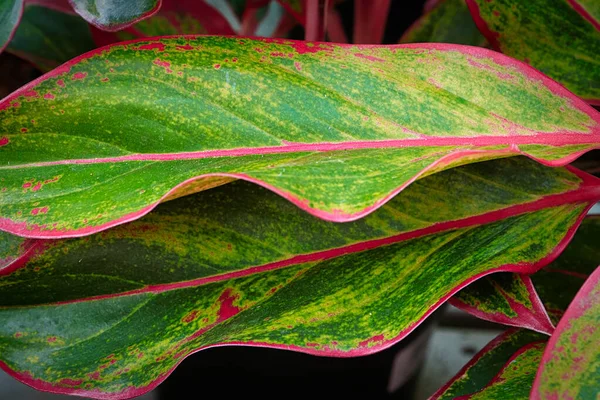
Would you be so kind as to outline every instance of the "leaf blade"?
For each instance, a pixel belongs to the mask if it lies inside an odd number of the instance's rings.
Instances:
[[[162,4],[162,0],[136,0],[125,3],[116,0],[112,0],[100,2],[95,0],[68,0],[75,11],[88,22],[100,29],[108,31],[115,31],[120,30],[154,14],[159,10]]]
[[[238,182],[164,204],[142,220],[84,238],[48,242],[50,246],[24,258],[20,266],[4,273],[0,283],[0,354],[4,363],[22,380],[39,387],[41,377],[53,391],[98,397],[109,392],[118,398],[141,393],[158,384],[186,355],[212,345],[241,344],[285,348],[313,354],[344,356],[367,354],[391,345],[414,329],[424,318],[469,281],[494,270],[535,270],[554,257],[598,194],[598,182],[591,184],[560,169],[547,169],[525,158],[474,164],[436,174],[422,180],[369,218],[348,224],[331,224],[308,216],[278,196],[256,186]],[[471,205],[461,201],[466,191],[438,191],[462,183],[485,196]],[[507,167],[520,172],[523,193],[507,185]],[[444,207],[440,215],[431,215],[432,206],[439,198],[458,207]],[[518,208],[500,204],[507,196],[519,198]],[[480,248],[478,256],[465,261],[466,248]],[[525,247],[526,237],[533,234],[545,240]],[[31,363],[27,357],[48,352],[54,355]],[[496,190],[480,190],[487,179],[496,183]],[[87,361],[78,359],[90,349],[96,349]],[[114,367],[100,368],[114,354]],[[123,258],[124,253],[142,261],[134,263]],[[64,369],[77,363],[77,375]],[[235,203],[242,193],[248,203]],[[44,318],[62,323],[43,324]],[[527,174],[536,180],[528,186]],[[302,238],[290,238],[290,231]],[[418,290],[423,284],[432,290]],[[438,274],[443,263],[445,274]],[[586,194],[590,184],[596,188]]]
[[[319,44],[286,41],[212,37],[182,37],[150,41],[138,41],[102,49],[68,63],[5,99],[0,107],[3,172],[7,182],[0,209],[3,217],[0,228],[22,236],[67,237],[91,233],[143,215],[180,183],[216,175],[252,181],[272,189],[313,214],[332,221],[351,221],[372,212],[417,178],[461,164],[524,153],[548,165],[561,165],[600,145],[600,114],[548,79],[485,49],[434,44],[371,47]],[[427,81],[443,59],[443,65],[470,79],[457,86],[456,75],[436,72],[436,84]],[[526,108],[550,110],[544,119],[534,118]],[[494,88],[468,83],[492,79]],[[497,76],[510,72],[522,85]],[[34,203],[55,197],[70,201],[51,201],[38,207]],[[79,106],[89,89],[104,96],[85,96],[86,107]],[[93,191],[96,184],[106,188],[101,198]],[[493,103],[478,104],[486,95],[497,99]],[[119,119],[107,118],[106,109],[123,116]],[[389,76],[407,75],[401,85]],[[136,93],[135,98],[122,99],[122,93]],[[387,57],[384,63],[368,57]],[[101,209],[93,202],[106,201]],[[360,84],[361,92],[348,82]]]

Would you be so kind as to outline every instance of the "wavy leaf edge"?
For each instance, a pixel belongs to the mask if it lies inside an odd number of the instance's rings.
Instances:
[[[418,146],[448,146],[469,144],[487,146],[503,144],[511,147],[491,151],[499,157],[523,155],[544,165],[554,167],[567,165],[590,150],[600,149],[600,142],[595,136],[600,134],[600,128],[596,133],[593,129],[588,137],[580,134],[574,135],[566,131],[557,136],[535,140],[536,135],[512,137],[491,136],[455,138],[431,137],[424,139],[390,139],[375,141],[324,142],[320,143],[293,143],[276,146],[259,147],[250,149],[240,148],[173,153],[148,153],[104,159],[98,158],[91,160],[71,160],[71,163],[99,163],[117,160],[124,161],[196,159],[206,157],[270,154],[307,151],[321,152],[325,151]],[[137,219],[148,213],[167,197],[193,182],[212,177],[226,177],[245,180],[262,186],[281,196],[305,211],[321,219],[333,222],[350,222],[361,218],[375,211],[420,177],[449,163],[469,156],[489,153],[491,150],[463,149],[454,151],[440,158],[385,196],[375,200],[373,204],[356,213],[331,212],[311,207],[306,201],[261,180],[239,173],[215,173],[201,174],[185,180],[168,191],[157,201],[137,211],[100,225],[81,228],[70,231],[54,231],[29,226],[26,222],[14,222],[8,218],[0,218],[0,229],[22,237],[46,239],[54,239],[85,236]],[[232,36],[221,37],[249,39],[270,43],[291,45],[300,54],[324,50],[319,45],[360,49],[383,48],[392,49],[415,48],[445,51],[459,51],[477,57],[488,57],[500,65],[515,67],[528,78],[540,82],[554,94],[570,101],[573,106],[590,117],[592,121],[600,124],[600,115],[593,108],[561,85],[524,62],[509,57],[495,51],[473,46],[439,43],[430,43],[382,45],[360,45],[297,41],[285,39],[259,38],[248,38]],[[193,39],[215,35],[174,35],[149,38],[140,38],[101,47],[81,55],[32,81],[0,100],[0,110],[10,107],[12,101],[23,95],[45,80],[66,74],[81,61],[91,58],[113,47],[126,47],[144,42],[144,51],[161,47],[160,40],[172,38]],[[519,144],[537,144],[541,143],[556,146],[575,144],[589,144],[587,148],[553,160],[547,160],[533,156],[519,148]],[[45,165],[61,164],[61,161],[39,163]]]

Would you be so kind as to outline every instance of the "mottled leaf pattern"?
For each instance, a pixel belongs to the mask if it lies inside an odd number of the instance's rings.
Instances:
[[[148,212],[177,185],[187,186],[199,178],[239,178],[259,183],[321,218],[340,222],[358,219],[376,209],[419,177],[467,163],[524,153],[548,165],[561,165],[600,145],[600,114],[556,84],[524,65],[485,49],[439,44],[388,46],[360,46],[220,37],[180,37],[116,45],[90,53],[65,65],[11,95],[0,104],[0,229],[28,237],[65,237],[86,235],[139,217]]]
[[[524,330],[510,329],[493,340],[469,361],[454,378],[436,392],[431,398],[431,400],[447,400],[459,398],[479,392],[497,377],[506,364],[510,362],[514,355],[524,348],[529,347],[536,343],[541,343],[548,338],[543,335],[535,332]],[[514,393],[508,390],[508,396],[512,399]]]
[[[457,400],[465,400],[469,399],[478,400],[497,400],[509,395],[509,399],[520,400],[528,400],[536,371],[540,363],[546,344],[544,342],[527,345],[517,351],[502,369],[499,374],[480,391],[472,394],[459,397]]]
[[[436,3],[404,33],[400,40],[401,43],[440,42],[479,46],[485,46],[487,42],[485,38],[480,32],[474,22],[467,6],[464,0],[442,0],[434,2]]]
[[[495,48],[510,56],[525,61],[564,85],[571,91],[593,104],[600,104],[600,62],[598,56],[600,52],[600,26],[579,12],[578,0],[533,0],[529,1],[513,0],[466,0],[479,28]],[[589,0],[588,5],[594,3]]]
[[[533,272],[556,256],[556,249],[569,239],[587,209],[600,195],[598,181],[560,168],[550,170],[522,157],[458,167],[420,180],[376,212],[354,223],[334,224],[314,218],[264,188],[240,181],[166,203],[140,220],[83,238],[54,241],[34,240],[33,251],[18,247],[13,251],[26,252],[3,269],[0,281],[0,357],[3,367],[19,379],[37,388],[92,397],[126,398],[145,392],[161,382],[184,357],[199,349],[226,343],[274,347],[324,355],[347,356],[373,353],[400,340],[449,297],[474,279],[496,270]],[[465,196],[472,196],[479,201],[464,202]]]
[[[11,53],[29,61],[42,71],[48,71],[71,59],[95,48],[87,23],[77,16],[35,4],[26,6],[20,23],[16,32],[7,49]]]
[[[485,277],[468,286],[450,300],[451,304],[480,318],[503,324],[531,329],[551,335],[554,327],[539,297],[529,276],[518,274],[494,274]]]
[[[532,392],[532,399],[571,399],[594,400],[600,396],[600,343],[599,339],[600,317],[600,268],[597,268],[580,289],[560,321],[553,336],[551,337],[541,363]]]
[[[108,31],[116,31],[124,28],[142,19],[150,16],[160,8],[162,0],[129,0],[125,1],[119,0],[69,0],[74,10],[87,21],[100,29]]]
[[[22,12],[23,0],[2,0],[0,3],[0,51],[4,50],[11,39],[17,27]]]
[[[600,216],[590,216],[584,220],[573,240],[562,254],[551,264],[529,277],[515,274],[493,274],[475,282],[464,289],[450,300],[452,304],[472,314],[484,319],[500,323],[532,329],[550,334],[554,329],[552,323],[556,324],[583,283],[600,262],[600,247],[597,242],[600,237]]]

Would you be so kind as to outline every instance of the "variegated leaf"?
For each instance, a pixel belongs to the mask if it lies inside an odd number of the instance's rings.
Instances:
[[[473,16],[479,28],[494,48],[508,55],[524,61],[565,85],[568,89],[592,104],[600,105],[600,64],[598,54],[600,54],[600,24],[598,18],[597,0],[531,0],[527,1],[515,0],[466,0]]]
[[[600,114],[551,80],[520,63],[485,49],[443,44],[426,44],[391,46],[362,46],[323,44],[279,40],[188,36],[130,42],[87,53],[38,79],[0,102],[0,229],[23,236],[45,238],[83,236],[141,217],[165,198],[199,190],[236,178],[255,182],[272,190],[313,214],[331,221],[353,221],[375,210],[420,177],[462,164],[523,154],[549,165],[561,165],[600,145]]]
[[[184,357],[200,349],[218,345],[237,344],[272,347],[330,356],[362,355],[381,350],[403,338],[444,301],[473,280],[494,271],[533,272],[556,257],[558,250],[569,240],[586,211],[600,196],[600,180],[561,168],[549,169],[523,157],[463,166],[424,178],[374,213],[358,221],[338,225],[312,217],[270,191],[245,182],[237,182],[163,204],[142,219],[91,236],[54,241],[14,239],[9,249],[2,252],[6,264],[0,268],[0,357],[3,368],[21,381],[41,389],[100,398],[126,398],[140,394],[159,384]],[[465,196],[478,201],[464,202]]]
[[[531,383],[537,367],[536,363],[541,357],[541,351],[547,338],[541,334],[525,330],[510,329],[493,340],[477,354],[452,379],[432,396],[429,400],[440,400],[482,398],[499,399],[505,397],[496,393],[496,398],[491,395],[499,389],[506,393],[507,398],[513,399],[522,398],[526,399],[531,387]]]
[[[574,238],[566,249],[554,262],[530,277],[516,274],[493,274],[471,284],[450,300],[451,304],[483,319],[509,325],[523,327],[550,334],[554,331],[554,325],[560,318],[583,283],[600,263],[600,248],[598,240],[600,236],[600,216],[590,216],[585,219]]]

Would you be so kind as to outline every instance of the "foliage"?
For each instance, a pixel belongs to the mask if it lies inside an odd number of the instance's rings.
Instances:
[[[156,387],[187,355],[216,345],[242,345],[280,348],[318,355],[348,357],[377,352],[403,339],[446,300],[482,319],[513,326],[486,347],[432,398],[584,398],[597,398],[600,256],[600,218],[585,215],[600,198],[600,180],[568,164],[600,145],[599,81],[600,11],[592,0],[428,0],[422,16],[398,39],[403,45],[374,45],[382,40],[391,2],[356,0],[351,41],[368,45],[291,40],[299,23],[308,38],[348,41],[338,2],[310,0],[280,1],[68,0],[8,0],[0,5],[0,47],[48,72],[0,101],[0,368],[39,390],[98,398],[131,398]],[[272,38],[243,38],[262,32]]]

